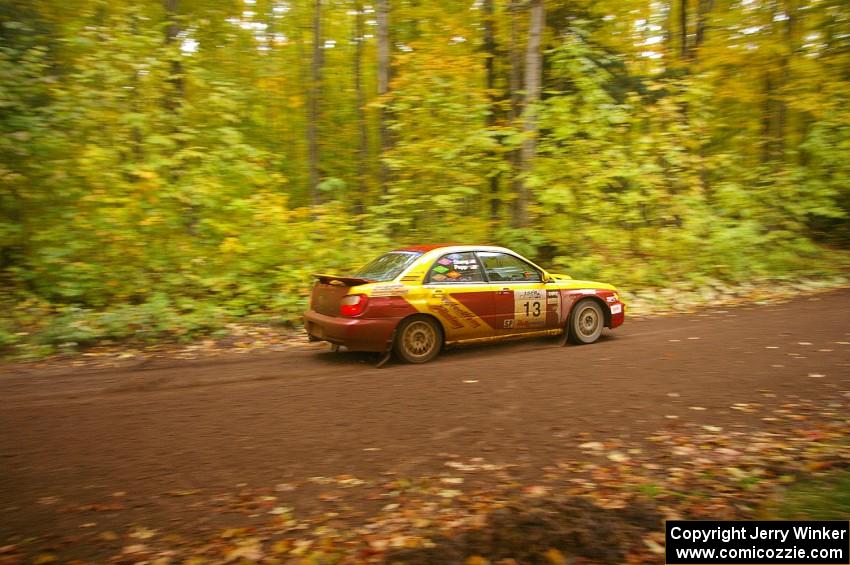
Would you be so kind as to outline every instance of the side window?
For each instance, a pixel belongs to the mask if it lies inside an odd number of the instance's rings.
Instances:
[[[490,282],[539,282],[542,280],[540,272],[535,268],[521,259],[509,254],[494,252],[478,252],[478,256],[484,266]]]
[[[428,281],[434,283],[456,283],[485,282],[478,262],[472,252],[465,252],[463,253],[453,253],[445,255],[436,261],[429,272]]]

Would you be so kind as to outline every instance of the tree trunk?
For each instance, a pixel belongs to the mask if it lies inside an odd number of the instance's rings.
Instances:
[[[167,81],[173,86],[173,92],[165,100],[165,107],[171,110],[176,110],[181,106],[185,93],[182,66],[180,61],[177,57],[172,55],[170,67],[170,75]],[[176,19],[179,7],[179,0],[164,0],[164,7],[166,14],[167,24],[165,30],[165,41],[166,45],[170,46],[175,43],[180,32],[179,24]]]
[[[131,127],[132,155],[134,161],[138,163],[142,161],[144,157],[143,144],[143,136],[138,123],[134,122]],[[139,79],[139,68],[133,67],[131,78],[130,107],[131,111],[136,114],[141,114]],[[136,38],[139,34],[138,27],[138,13],[133,13],[130,17],[132,34]]]
[[[172,132],[177,133],[180,127],[179,112],[183,105],[185,98],[185,87],[182,65],[180,59],[180,46],[176,44],[176,52],[172,49],[168,49],[171,58],[169,75],[167,80],[171,87],[165,91],[164,107],[173,117]],[[164,0],[164,5],[166,18],[165,39],[166,46],[173,48],[179,39],[180,27],[177,19],[179,8],[179,0]],[[186,209],[181,215],[187,233],[191,236],[197,235],[197,229],[200,222],[200,205],[190,199],[186,205]],[[169,182],[173,185],[177,185],[182,173],[182,167],[180,162],[174,162],[169,168],[167,173]],[[179,138],[175,138],[175,142],[178,148],[182,148],[183,143]],[[141,138],[139,145],[141,148]]]
[[[764,74],[764,100],[763,100],[761,121],[762,125],[762,162],[766,163],[772,160],[775,154],[775,139],[774,134],[775,112],[773,97],[775,87],[770,70],[766,70]]]
[[[680,0],[680,9],[679,13],[680,25],[680,56],[682,60],[687,60],[689,52],[688,47],[688,0]]]
[[[694,41],[689,52],[689,57],[692,62],[696,63],[700,55],[700,50],[705,40],[708,26],[708,18],[713,6],[714,0],[699,0],[697,10],[697,20]],[[708,169],[706,165],[708,145],[710,136],[708,128],[703,128],[703,132],[698,129],[698,134],[700,134],[699,143],[697,151],[698,155],[698,172],[703,194],[707,200],[712,198],[712,192]]]
[[[358,193],[354,200],[354,214],[359,215],[364,214],[364,201],[366,197],[367,187],[366,180],[368,172],[368,145],[367,118],[365,108],[365,98],[362,80],[362,65],[364,34],[363,9],[361,0],[354,0],[355,19],[354,38],[355,47],[354,60],[354,78],[356,98],[358,129]]]
[[[663,11],[663,29],[661,33],[663,38],[662,43],[662,60],[664,69],[669,71],[676,56],[675,52],[673,24],[674,13],[673,6],[673,2],[662,3]]]
[[[766,68],[765,73],[765,86],[762,122],[763,147],[762,158],[763,162],[773,161],[778,162],[784,159],[786,144],[788,113],[786,101],[787,89],[790,82],[791,58],[796,49],[796,35],[795,26],[798,15],[793,0],[782,3],[782,8],[786,17],[782,32],[782,40],[787,46],[787,51],[779,56],[777,65]],[[771,25],[776,25],[779,6],[779,0],[775,0],[770,3],[770,19]]]
[[[520,36],[519,21],[520,13],[519,0],[509,0],[510,22],[511,20],[510,35],[510,65],[511,69],[509,82],[510,98],[510,120],[515,121],[520,117],[521,111],[522,65],[522,60],[520,52]]]
[[[313,42],[312,46],[311,79],[307,109],[307,130],[309,173],[309,188],[311,195],[311,202],[314,206],[321,203],[321,197],[319,189],[320,175],[320,154],[318,137],[319,135],[320,103],[323,61],[323,44],[321,24],[321,0],[314,0],[314,8],[312,26]]]
[[[509,122],[512,127],[516,127],[522,111],[522,99],[521,95],[523,66],[520,48],[521,43],[520,36],[520,0],[509,0],[508,10],[510,15],[510,36],[509,57],[510,61],[509,92],[510,102],[508,111]],[[512,195],[517,199],[522,190],[522,182],[520,178],[521,163],[520,150],[510,151],[509,156],[513,171],[511,182]],[[516,214],[517,200],[513,201],[514,217]]]
[[[377,70],[378,94],[381,99],[379,122],[379,134],[381,154],[382,159],[392,147],[391,133],[389,129],[390,112],[387,106],[386,96],[389,92],[390,70],[389,4],[389,0],[376,0],[377,37]],[[389,169],[382,160],[380,171],[380,179],[382,191],[386,195],[389,179]]]
[[[783,38],[786,48],[780,59],[780,70],[777,106],[777,143],[779,156],[784,159],[786,147],[792,146],[799,142],[795,139],[795,125],[791,111],[786,101],[789,95],[788,89],[791,83],[792,61],[799,48],[799,17],[797,0],[784,0],[783,5],[783,10],[786,16],[785,25],[783,31]]]
[[[497,120],[497,97],[495,91],[495,63],[497,56],[497,50],[495,38],[494,0],[483,0],[484,28],[483,46],[485,54],[486,85],[489,109],[486,121],[487,128],[495,127]],[[499,196],[499,174],[494,174],[489,178],[490,218],[494,221],[498,219],[500,205]]]
[[[524,227],[528,225],[528,206],[530,198],[527,183],[527,175],[533,170],[533,160],[536,152],[537,122],[537,103],[540,97],[542,63],[541,38],[545,22],[545,14],[543,0],[531,0],[530,5],[529,31],[526,55],[525,76],[525,103],[523,125],[524,140],[521,147],[520,164],[521,182],[516,204],[514,223],[516,227]]]
[[[697,21],[694,41],[690,51],[690,58],[694,60],[697,58],[699,49],[702,45],[705,39],[706,31],[708,26],[707,21],[709,14],[713,8],[713,0],[699,0],[697,11]]]

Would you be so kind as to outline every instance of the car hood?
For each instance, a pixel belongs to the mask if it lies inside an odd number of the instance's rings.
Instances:
[[[617,291],[617,288],[613,285],[596,281],[582,280],[573,279],[568,275],[550,273],[550,277],[554,278],[559,287],[567,289],[581,289],[585,288],[592,289],[601,289]]]

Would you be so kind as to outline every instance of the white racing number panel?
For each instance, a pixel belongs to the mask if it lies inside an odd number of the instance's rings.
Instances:
[[[547,315],[547,294],[546,290],[540,289],[530,289],[526,290],[514,290],[514,310],[515,322],[514,326],[517,328],[526,328],[545,327]]]

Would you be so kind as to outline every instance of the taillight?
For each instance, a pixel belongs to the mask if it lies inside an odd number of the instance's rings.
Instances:
[[[368,302],[368,297],[363,294],[346,295],[340,302],[340,315],[345,316],[356,316],[362,314],[366,307]]]

